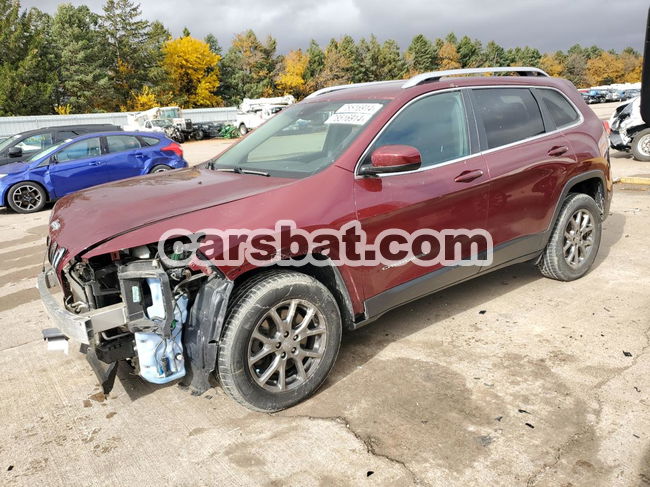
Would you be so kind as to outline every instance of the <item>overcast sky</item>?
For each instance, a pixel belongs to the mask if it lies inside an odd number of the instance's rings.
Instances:
[[[642,51],[648,7],[648,0],[446,0],[262,0],[141,0],[143,16],[149,20],[160,20],[177,36],[186,25],[195,37],[203,37],[209,33],[215,34],[223,46],[228,47],[234,34],[251,28],[260,36],[273,35],[278,41],[279,50],[283,52],[300,47],[305,48],[312,37],[324,45],[329,39],[348,33],[357,39],[374,33],[380,40],[394,38],[404,50],[414,35],[422,33],[431,39],[444,36],[451,31],[487,42],[492,39],[506,47],[530,45],[543,51],[565,50],[576,42],[586,46],[595,44],[603,48],[620,50],[628,45]],[[52,14],[61,0],[21,0],[22,7],[37,7]],[[104,0],[69,0],[74,5],[85,4],[99,13]]]

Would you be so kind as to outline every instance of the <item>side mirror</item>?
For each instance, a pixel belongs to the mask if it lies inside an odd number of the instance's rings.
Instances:
[[[54,154],[50,156],[49,161],[50,164],[56,164],[58,161],[56,154]]]
[[[21,157],[23,155],[23,151],[21,147],[13,147],[8,150],[8,156],[13,158],[17,157]]]
[[[421,155],[418,149],[414,147],[405,145],[388,145],[377,148],[371,155],[371,164],[360,167],[360,175],[373,175],[411,171],[418,169],[421,165]]]

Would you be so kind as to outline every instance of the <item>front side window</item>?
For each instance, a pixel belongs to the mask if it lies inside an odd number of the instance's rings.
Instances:
[[[562,128],[571,125],[581,118],[571,103],[561,94],[555,90],[547,89],[537,89],[536,94],[548,112],[555,124],[557,128]]]
[[[544,133],[545,129],[541,113],[536,101],[531,92],[528,88],[487,88],[473,90],[475,108],[483,124],[488,149],[499,147],[533,137]]]
[[[52,145],[53,142],[51,133],[47,133],[43,134],[39,134],[28,137],[24,139],[15,146],[20,148],[25,152],[29,152],[40,151]]]
[[[382,100],[353,100],[334,102],[314,102],[298,104],[283,110],[226,152],[210,162],[209,167],[216,170],[229,170],[239,172],[254,171],[267,173],[271,176],[298,178],[306,177],[327,167],[335,161],[359,135],[373,118],[383,109],[386,102]]]
[[[96,157],[101,155],[100,137],[93,137],[72,144],[59,151],[56,155],[57,162],[66,162],[80,159]]]
[[[448,93],[435,94],[413,102],[400,112],[380,135],[369,152],[368,158],[363,163],[370,163],[370,156],[375,149],[387,145],[405,145],[415,147],[420,152],[422,160],[422,167],[435,165],[470,155],[468,132],[462,96],[459,92],[446,92]]]
[[[127,150],[140,148],[140,144],[137,138],[133,136],[119,135],[115,136],[106,136],[108,151],[110,153],[115,153],[125,151]]]

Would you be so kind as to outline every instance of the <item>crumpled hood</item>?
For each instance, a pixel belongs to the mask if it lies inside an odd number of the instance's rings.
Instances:
[[[8,164],[0,165],[0,174],[13,174],[20,173],[25,171],[29,168],[29,164],[24,162],[14,162]]]
[[[93,187],[67,196],[58,201],[53,210],[50,221],[50,238],[68,250],[65,261],[89,248],[116,236],[149,224],[194,211],[242,199],[292,183],[293,179],[277,178],[229,173],[196,167],[170,172],[148,175]]]

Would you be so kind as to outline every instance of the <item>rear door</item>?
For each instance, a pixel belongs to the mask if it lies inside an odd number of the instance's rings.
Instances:
[[[416,171],[392,174],[379,177],[359,177],[355,179],[354,195],[357,208],[357,216],[370,243],[377,242],[377,237],[381,232],[393,229],[410,233],[423,229],[439,231],[450,229],[484,229],[487,219],[487,169],[478,151],[473,115],[466,113],[466,98],[460,90],[426,95],[409,103],[393,119],[380,134],[365,155],[362,164],[369,164],[371,152],[384,145],[405,145],[417,148],[422,155],[422,167]],[[371,316],[475,274],[479,269],[473,266],[452,266],[445,268],[441,265],[421,266],[409,260],[392,264],[354,269],[355,273],[361,273],[365,289],[367,311]]]
[[[105,161],[105,167],[108,172],[110,181],[119,180],[143,174],[144,167],[149,158],[150,149],[141,147],[141,143],[136,136],[128,135],[108,135],[104,137],[106,143],[105,150],[106,154]]]
[[[75,191],[110,181],[108,173],[102,165],[105,157],[102,153],[100,137],[97,136],[81,140],[67,145],[54,154],[56,162],[50,162],[49,173],[56,197],[60,197]]]
[[[557,203],[558,187],[563,180],[563,176],[575,162],[573,152],[566,137],[542,115],[542,109],[531,89],[524,87],[476,88],[472,90],[472,100],[477,117],[482,149],[490,173],[489,210],[487,228],[492,236],[494,247],[493,267],[534,254],[544,247],[551,217]]]

